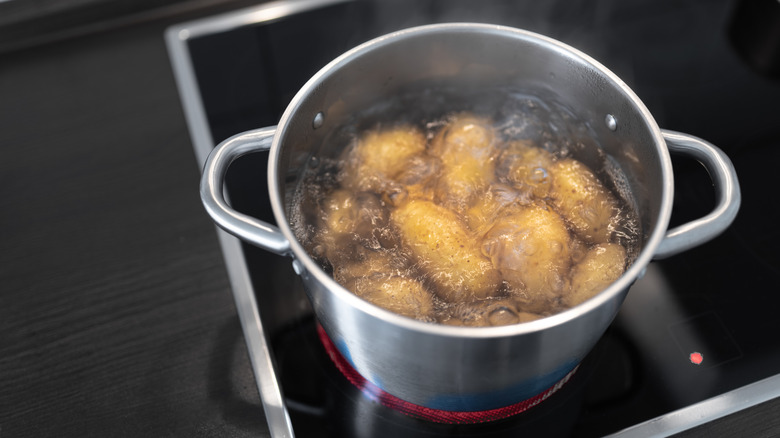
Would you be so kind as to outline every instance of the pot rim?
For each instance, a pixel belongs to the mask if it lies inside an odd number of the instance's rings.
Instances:
[[[347,51],[327,64],[308,80],[293,98],[280,119],[271,145],[267,171],[270,199],[275,219],[283,235],[289,240],[292,258],[303,264],[304,269],[340,300],[369,316],[420,334],[449,337],[486,338],[509,337],[537,332],[565,324],[599,308],[630,287],[635,280],[641,278],[666,233],[671,215],[674,186],[671,160],[661,130],[647,108],[633,91],[616,75],[592,57],[562,42],[534,32],[501,25],[474,23],[444,23],[407,28],[372,39]],[[663,183],[663,190],[656,226],[635,260],[617,281],[590,299],[562,312],[530,322],[494,327],[466,327],[424,322],[401,316],[372,304],[344,288],[322,269],[307,253],[295,236],[288,221],[277,187],[278,175],[276,166],[281,154],[281,142],[292,118],[310,92],[318,87],[323,80],[353,60],[374,49],[397,41],[442,32],[468,32],[496,34],[545,45],[563,55],[590,66],[605,75],[611,83],[621,90],[646,122],[658,149]]]

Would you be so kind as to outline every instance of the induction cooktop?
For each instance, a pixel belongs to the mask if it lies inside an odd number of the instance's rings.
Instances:
[[[287,258],[267,253],[217,230],[266,418],[273,436],[512,436],[533,431],[549,436],[637,436],[670,435],[780,396],[780,297],[775,288],[780,279],[779,236],[780,202],[766,191],[780,158],[779,83],[746,65],[729,38],[734,9],[728,1],[585,1],[567,2],[423,0],[419,1],[295,0],[274,2],[173,26],[165,36],[198,164],[202,166],[213,146],[236,133],[276,124],[285,107],[304,82],[330,60],[357,44],[391,31],[420,24],[457,21],[485,22],[514,26],[551,36],[590,54],[623,78],[645,103],[660,126],[707,139],[725,151],[734,162],[744,197],[738,218],[724,234],[703,246],[649,265],[645,276],[635,283],[615,320],[569,384],[547,401],[514,418],[478,425],[440,425],[396,412],[371,399],[334,365],[317,333],[317,326],[301,283]],[[234,162],[225,182],[232,207],[273,224],[266,184],[267,157],[255,153]],[[673,156],[676,189],[671,227],[705,215],[714,207],[715,197],[707,172],[693,160]]]

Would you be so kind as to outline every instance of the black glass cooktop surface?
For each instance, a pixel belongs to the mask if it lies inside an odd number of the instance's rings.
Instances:
[[[780,158],[780,81],[746,61],[733,43],[738,10],[731,1],[595,1],[555,2],[493,1],[446,1],[279,2],[304,5],[289,13],[268,13],[269,6],[178,26],[169,35],[171,49],[184,57],[174,62],[194,142],[200,163],[210,148],[226,138],[243,131],[276,124],[284,108],[301,85],[332,58],[374,36],[418,24],[453,21],[475,21],[509,25],[545,34],[585,51],[615,72],[641,97],[661,127],[702,137],[723,149],[733,162],[741,183],[742,205],[736,221],[724,234],[709,243],[648,266],[647,273],[632,288],[615,321],[569,383],[543,403],[515,417],[480,425],[437,425],[396,412],[368,398],[335,368],[317,337],[316,325],[289,259],[243,244],[238,257],[227,257],[246,272],[251,293],[255,294],[293,431],[299,436],[512,436],[533,432],[546,436],[598,436],[621,432],[628,434],[636,424],[702,403],[767,379],[765,399],[777,397],[780,368],[780,294],[775,293],[780,275],[780,202],[774,190],[774,177]],[[713,208],[716,198],[707,172],[693,160],[673,156],[675,187],[672,227],[703,216]],[[235,162],[228,175],[227,190],[234,208],[273,223],[266,187],[266,156],[254,153]],[[740,406],[734,405],[722,408],[725,414]]]

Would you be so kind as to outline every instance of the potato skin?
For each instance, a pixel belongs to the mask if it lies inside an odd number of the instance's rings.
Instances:
[[[605,243],[610,241],[612,233],[613,223],[618,211],[617,201],[592,172],[584,165],[578,161],[571,159],[565,159],[556,162],[552,167],[552,189],[550,195],[553,204],[558,211],[568,222],[576,234],[585,241],[591,243]]]
[[[496,136],[490,120],[467,113],[462,113],[454,116],[446,126],[439,131],[432,141],[431,154],[441,158],[446,166],[455,164],[465,157],[469,157],[484,161],[492,158],[495,152],[494,147],[496,140]]]
[[[494,184],[490,189],[480,194],[463,214],[470,229],[478,235],[483,235],[485,231],[491,227],[504,210],[518,206],[529,205],[531,200],[525,193],[517,191],[511,186],[504,184]]]
[[[495,176],[490,162],[482,162],[475,159],[467,158],[458,163],[443,167],[438,183],[435,189],[435,197],[441,204],[460,212],[464,211],[477,195],[489,186]]]
[[[626,251],[624,247],[618,244],[607,243],[597,245],[588,251],[583,260],[573,268],[571,283],[571,291],[564,298],[564,303],[568,306],[574,306],[581,303],[594,296],[619,278],[625,270],[626,258]]]
[[[558,214],[542,203],[523,208],[513,209],[510,213],[498,219],[494,225],[486,234],[483,241],[483,250],[490,258],[509,287],[510,293],[524,304],[523,310],[533,312],[549,307],[569,288],[565,277],[571,262],[571,238],[563,220]]]
[[[424,321],[433,321],[433,296],[421,282],[413,277],[414,272],[411,268],[411,262],[401,253],[396,251],[357,249],[349,261],[345,255],[345,260],[334,268],[333,277],[340,284],[358,296],[378,306],[401,315]]]
[[[546,150],[537,146],[529,140],[517,140],[507,144],[500,156],[497,172],[502,180],[506,180],[514,185],[520,190],[540,199],[547,197],[551,189],[552,181],[550,170],[555,160],[554,156]]]
[[[348,150],[341,176],[342,186],[359,191],[370,191],[381,194],[407,167],[409,162],[413,157],[421,155],[425,151],[427,142],[425,135],[419,128],[409,125],[400,125],[390,128],[366,131],[358,140],[354,147]]]
[[[407,317],[425,321],[431,319],[434,305],[432,296],[418,280],[401,276],[392,276],[388,278],[364,278],[358,281],[354,293],[360,297],[378,306],[390,311]]]
[[[543,314],[529,312],[521,310],[525,305],[522,302],[510,297],[511,298],[502,298],[482,300],[469,303],[461,303],[449,309],[449,317],[438,321],[443,324],[455,326],[484,327],[489,326],[501,326],[533,321],[544,317]]]
[[[348,191],[344,190],[335,190],[322,202],[322,227],[326,232],[336,234],[346,234],[353,233],[356,229],[358,220],[355,207],[356,201],[354,195]]]
[[[379,279],[397,276],[412,277],[413,273],[410,261],[402,252],[382,249],[375,251],[359,247],[353,252],[342,256],[343,262],[334,267],[333,276],[336,281],[348,289],[354,291],[358,288],[357,282],[367,278]]]
[[[392,225],[398,229],[402,243],[412,254],[417,266],[427,274],[436,288],[436,292],[442,299],[452,302],[487,298],[495,292],[500,284],[500,275],[489,260],[482,254],[476,240],[455,213],[444,207],[427,200],[412,199],[392,212],[390,218]]]
[[[374,249],[381,247],[394,247],[397,240],[388,227],[388,212],[377,195],[367,192],[354,193],[343,189],[337,189],[330,193],[321,203],[319,207],[318,230],[315,240],[319,252],[332,263],[338,264],[353,251],[351,248],[358,246]]]
[[[441,174],[435,193],[435,197],[438,202],[458,212],[463,212],[478,193],[484,191],[495,179],[495,133],[488,120],[468,114],[459,114],[433,138],[430,151],[432,155],[439,158],[442,164]]]
[[[498,299],[490,299],[464,303],[459,303],[450,308],[450,318],[440,322],[448,325],[465,326],[495,326],[515,324],[520,322],[519,311],[517,307],[517,303],[512,298],[502,298]]]
[[[391,187],[387,190],[383,196],[383,200],[389,205],[394,206],[404,203],[407,199],[414,198],[433,200],[435,195],[435,187],[441,167],[440,159],[427,155],[417,155],[410,158],[404,170],[399,173],[396,179],[398,184]]]

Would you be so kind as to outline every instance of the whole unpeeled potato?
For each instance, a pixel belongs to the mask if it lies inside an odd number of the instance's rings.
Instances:
[[[552,164],[552,189],[550,195],[556,208],[572,227],[574,231],[584,240],[591,243],[605,243],[610,241],[612,231],[611,227],[612,223],[617,218],[618,206],[617,201],[592,172],[581,162],[571,159],[565,159]]]
[[[450,302],[467,301],[487,298],[495,293],[501,282],[500,275],[488,258],[483,255],[477,242],[465,225],[455,213],[448,209],[427,200],[413,199],[400,206],[391,213],[391,223],[398,229],[403,245],[410,250],[417,267],[427,274],[436,287],[436,293],[442,298]]]
[[[526,305],[525,309],[533,312],[548,307],[562,295],[568,288],[565,276],[571,264],[571,240],[563,219],[555,212],[544,204],[537,204],[526,207],[514,208],[498,219],[490,230],[485,234],[483,247],[509,287],[511,293]]]

